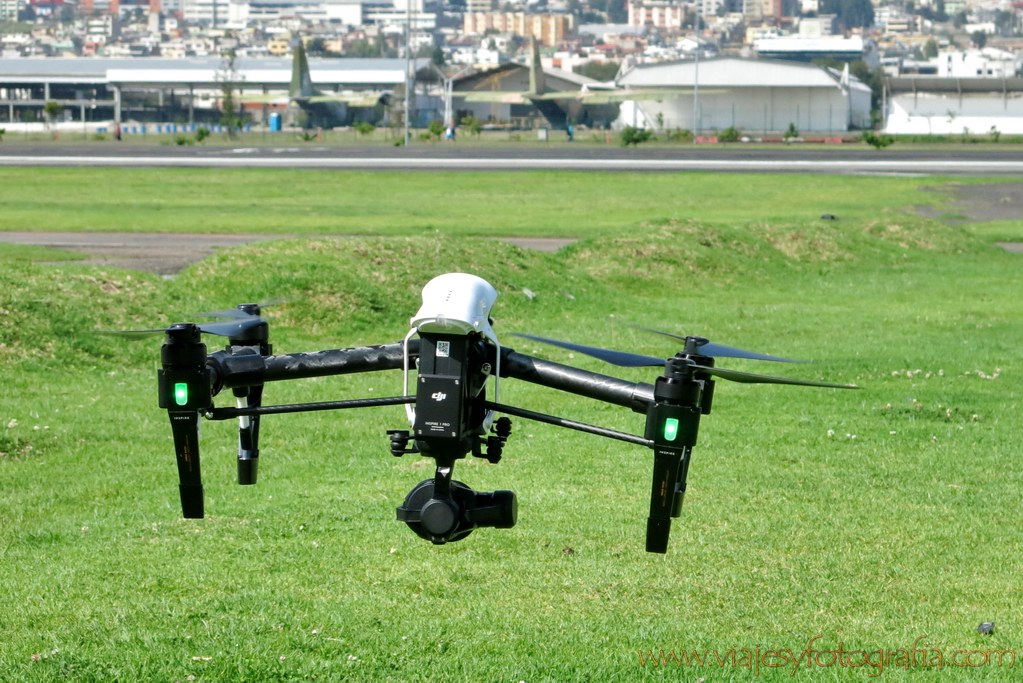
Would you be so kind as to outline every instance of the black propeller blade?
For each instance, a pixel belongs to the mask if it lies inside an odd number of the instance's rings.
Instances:
[[[663,366],[672,359],[659,359],[654,357],[626,352],[610,350],[522,334],[513,334],[516,336],[582,353],[621,367],[648,367]],[[690,361],[689,365],[696,370],[734,382],[764,384],[780,384],[850,389],[858,389],[855,385],[836,384],[774,377],[698,365]]]
[[[514,336],[552,345],[586,354],[620,367],[647,367],[662,366],[666,363],[665,359],[627,352],[610,350],[544,338],[527,334],[513,333]]]
[[[209,312],[192,313],[193,316],[230,318],[243,319],[260,316],[263,308],[279,305],[283,301],[276,299],[272,299],[264,303],[243,303],[232,309],[227,309]]]
[[[713,343],[703,338],[693,337],[696,343],[699,354],[712,357],[727,357],[793,363],[803,363],[804,361],[768,355]],[[638,325],[632,325],[638,329],[688,342],[689,338]]]
[[[208,323],[197,325],[200,331],[204,333],[233,338],[240,338],[248,331],[261,325],[266,325],[266,321],[262,317],[249,315],[242,319],[231,321]],[[102,334],[107,334],[121,336],[133,339],[137,339],[168,332],[171,328],[156,328],[158,329],[119,331],[103,331]]]

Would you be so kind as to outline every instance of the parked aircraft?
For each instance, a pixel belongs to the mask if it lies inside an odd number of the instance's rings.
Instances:
[[[301,108],[305,115],[302,122],[303,128],[331,128],[345,126],[361,120],[378,121],[383,115],[382,109],[387,105],[390,97],[389,93],[373,92],[341,93],[324,93],[315,88],[312,82],[308,61],[302,43],[298,42],[293,49],[292,77],[288,94],[241,95],[239,101],[269,104],[290,104]]]
[[[606,108],[628,101],[656,101],[693,94],[693,88],[670,88],[618,89],[614,83],[584,84],[580,90],[566,91],[547,91],[538,45],[534,38],[531,42],[531,56],[529,68],[529,91],[504,91],[496,89],[507,72],[497,73],[478,82],[474,91],[454,91],[451,96],[462,98],[467,102],[506,104],[531,104],[538,108],[554,129],[565,129],[570,122],[589,123],[589,119],[598,118],[609,121],[617,117],[617,110],[610,117]],[[594,116],[593,107],[601,107],[600,116]],[[700,89],[704,93],[719,93],[723,91]],[[482,90],[488,86],[495,89]]]

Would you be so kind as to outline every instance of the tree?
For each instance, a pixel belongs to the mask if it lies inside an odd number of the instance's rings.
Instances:
[[[938,46],[933,37],[928,39],[923,48],[923,55],[925,59],[930,59],[938,56]]]
[[[235,64],[237,55],[233,49],[222,51],[222,67],[216,74],[216,80],[220,82],[222,94],[222,117],[220,123],[226,126],[229,138],[233,139],[236,134],[236,130],[241,124],[241,119],[236,112],[236,103],[234,95],[235,84],[240,78]]]
[[[610,23],[617,24],[624,24],[628,22],[628,13],[626,0],[608,0],[607,7],[608,19]]]
[[[870,0],[820,0],[820,14],[833,14],[837,16],[838,22],[847,28],[862,27],[866,28],[872,26],[874,22],[874,13],[873,6]]]
[[[974,31],[971,35],[971,40],[977,47],[982,49],[986,45],[987,37],[987,33],[983,31]]]
[[[56,119],[63,111],[64,107],[55,101],[49,101],[44,104],[43,111],[47,127],[52,126]]]
[[[467,116],[461,119],[460,124],[470,132],[477,136],[481,135],[482,129],[482,122],[478,117],[472,116]]]

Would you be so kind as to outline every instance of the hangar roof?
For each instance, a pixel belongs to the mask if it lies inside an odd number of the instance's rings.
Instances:
[[[138,85],[184,85],[213,86],[219,83],[218,76],[224,71],[224,61],[217,57],[176,58],[32,58],[0,59],[0,82],[15,83],[72,83]],[[405,59],[354,59],[348,58],[308,59],[312,81],[319,86],[344,85],[394,85],[404,82]],[[235,63],[239,82],[255,85],[289,85],[291,80],[292,64],[291,58],[238,58]],[[420,71],[427,67],[429,59],[418,59],[415,67]]]
[[[755,88],[770,87],[831,88],[840,87],[843,73],[826,67],[782,60],[750,59],[734,57],[717,57],[699,61],[698,82],[700,87]],[[635,65],[616,79],[617,85],[636,87],[692,87],[697,75],[694,60]],[[850,87],[856,90],[870,90],[860,81],[850,74],[849,79]]]

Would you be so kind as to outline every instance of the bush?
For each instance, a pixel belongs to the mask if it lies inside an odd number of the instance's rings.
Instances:
[[[478,117],[472,116],[468,116],[463,118],[460,122],[461,125],[466,128],[469,132],[479,136],[482,130],[482,122]]]
[[[719,142],[739,142],[741,139],[741,132],[733,126],[732,126],[718,134],[718,138]]]
[[[668,139],[673,142],[690,143],[695,139],[691,130],[678,128],[674,132],[670,133]]]
[[[106,136],[101,133],[97,133],[93,135],[92,139],[95,141],[102,141],[106,140]]]
[[[2,128],[0,128],[0,141],[2,141],[3,136],[6,132],[6,129]]]
[[[375,131],[376,127],[374,124],[364,121],[356,123],[353,127],[358,133],[363,136],[367,136]]]
[[[800,138],[800,133],[796,128],[794,123],[790,123],[788,129],[784,135],[784,139],[795,138]]]
[[[645,129],[641,129],[631,126],[626,126],[621,133],[621,146],[626,147],[630,145],[636,145],[650,140],[653,136],[652,132]]]
[[[210,135],[210,130],[205,127],[199,127],[195,132],[195,140],[200,143]]]
[[[992,140],[992,142],[997,143],[1000,141],[1001,132],[993,124],[989,131],[989,135]],[[3,129],[0,129],[0,138],[2,138]]]
[[[174,142],[179,146],[191,145],[194,144],[194,140],[191,138],[183,134],[175,135]]]
[[[441,121],[435,120],[430,120],[428,127],[429,133],[437,139],[440,139],[444,132],[444,127]]]
[[[893,136],[884,134],[878,134],[872,131],[865,131],[862,136],[862,140],[868,144],[878,149],[886,147],[894,143],[895,140]]]

